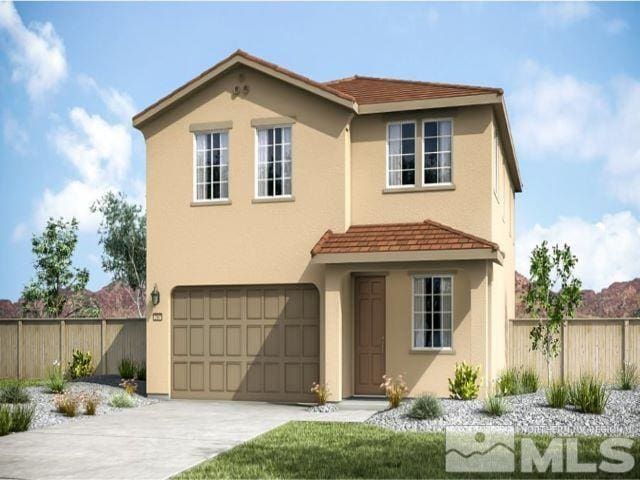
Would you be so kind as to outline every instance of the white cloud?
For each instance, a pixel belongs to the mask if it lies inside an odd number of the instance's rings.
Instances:
[[[19,155],[26,155],[28,151],[29,138],[26,130],[20,124],[15,117],[7,112],[5,112],[3,120],[3,136],[5,144],[11,146]]]
[[[527,62],[523,70],[525,80],[510,98],[513,111],[515,136],[518,146],[535,158],[589,162],[603,159],[605,182],[620,200],[640,207],[640,193],[637,187],[640,183],[640,114],[640,81],[626,77],[616,78],[604,85],[583,81],[571,75],[558,75],[531,62]]]
[[[605,32],[611,35],[616,35],[626,31],[629,27],[628,23],[624,20],[620,18],[615,18],[608,20],[604,24]]]
[[[25,238],[26,238],[28,231],[27,233],[27,228],[26,224],[22,223],[19,223],[19,224],[15,226],[12,232],[11,237],[11,241],[15,243],[19,242]]]
[[[553,224],[546,227],[536,225],[529,231],[517,237],[516,269],[527,276],[529,270],[529,255],[534,246],[546,240],[551,244],[568,244],[579,260],[576,269],[577,276],[582,280],[584,287],[599,290],[616,281],[623,281],[640,276],[640,220],[629,211],[604,215],[600,221],[591,223],[576,217],[561,217]]]
[[[99,220],[96,215],[90,212],[90,205],[108,190],[122,190],[128,180],[127,176],[131,164],[132,140],[128,129],[122,124],[111,124],[98,115],[90,115],[83,108],[75,107],[69,112],[70,126],[59,129],[51,137],[57,150],[74,168],[79,178],[69,181],[59,192],[46,189],[36,209],[36,223],[41,227],[49,217],[75,217],[79,222],[79,229],[86,231],[94,230]]]
[[[85,75],[79,75],[78,81],[82,87],[93,91],[97,93],[109,111],[117,117],[122,122],[126,124],[130,124],[132,116],[137,112],[132,98],[127,94],[110,87],[101,87],[92,77]]]
[[[563,2],[545,2],[540,7],[540,13],[549,25],[562,27],[571,25],[586,19],[592,16],[594,12],[594,8],[587,2]]]
[[[64,45],[51,23],[35,23],[25,26],[13,3],[2,1],[0,5],[0,30],[4,31],[9,40],[10,47],[7,52],[12,65],[12,79],[16,82],[26,82],[27,91],[32,100],[39,100],[47,93],[55,90],[67,75],[67,66]]]

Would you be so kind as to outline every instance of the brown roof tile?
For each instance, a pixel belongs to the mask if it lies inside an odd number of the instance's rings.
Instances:
[[[415,223],[365,225],[353,225],[344,233],[334,233],[328,229],[313,248],[311,252],[312,256],[323,253],[346,253],[369,252],[398,251],[421,251],[436,250],[485,249],[498,250],[497,244],[473,235],[468,234],[431,220],[426,220],[423,222]]]

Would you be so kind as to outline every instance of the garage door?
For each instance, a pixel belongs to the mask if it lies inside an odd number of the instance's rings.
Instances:
[[[172,301],[172,398],[227,399],[281,401],[309,401],[313,399],[309,391],[311,384],[319,379],[319,302],[317,289],[311,285],[276,285],[272,286],[253,286],[199,287],[179,288],[174,291]]]

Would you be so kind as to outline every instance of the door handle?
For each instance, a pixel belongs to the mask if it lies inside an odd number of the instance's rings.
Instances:
[[[382,353],[386,352],[385,351],[385,336],[383,336],[381,337]]]

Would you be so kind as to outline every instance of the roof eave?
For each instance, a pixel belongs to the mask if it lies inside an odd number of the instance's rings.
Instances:
[[[381,263],[404,262],[429,261],[455,261],[478,260],[487,260],[496,262],[502,266],[504,258],[504,254],[499,250],[487,248],[481,249],[461,249],[439,250],[404,251],[365,252],[343,253],[318,253],[312,257],[311,262],[317,264]]]
[[[381,103],[363,104],[359,104],[358,113],[362,115],[426,109],[454,107],[460,106],[481,105],[501,103],[502,96],[497,93],[491,93],[487,94],[481,94],[458,96],[445,97],[430,99],[399,101]]]
[[[522,192],[523,186],[518,162],[515,150],[513,138],[504,97],[501,97],[501,100],[498,104],[494,105],[494,109],[500,129],[503,134],[501,138],[504,147],[507,154],[507,158],[511,176],[514,186],[514,190],[517,192]]]

